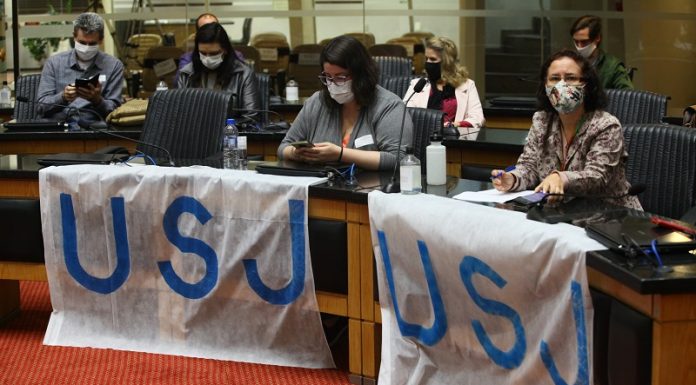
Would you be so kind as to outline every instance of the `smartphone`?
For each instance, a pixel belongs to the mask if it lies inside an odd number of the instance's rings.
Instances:
[[[537,204],[541,202],[546,198],[548,194],[543,192],[538,192],[524,196],[518,197],[510,201],[518,204],[529,207]]]
[[[298,141],[290,143],[290,145],[294,146],[296,148],[309,148],[314,147],[313,143],[310,142],[305,140],[306,141]]]
[[[99,80],[99,74],[95,74],[91,76],[86,78],[79,78],[75,79],[75,86],[78,88],[89,88],[89,84],[91,84],[95,86],[95,88],[98,84]]]

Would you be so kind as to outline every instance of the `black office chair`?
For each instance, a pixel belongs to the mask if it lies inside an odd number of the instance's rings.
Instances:
[[[244,46],[248,45],[251,37],[251,30],[252,18],[245,18],[243,23],[242,32],[242,38],[239,40],[231,40],[230,42],[234,45],[239,45]]]
[[[379,69],[379,84],[383,86],[383,82],[387,79],[396,76],[412,76],[412,68],[413,64],[411,58],[388,56],[378,56],[373,58]]]
[[[606,90],[608,100],[608,104],[606,111],[617,117],[622,125],[634,123],[660,123],[663,117],[666,115],[668,96],[645,91],[635,90],[613,89]]]
[[[260,101],[260,109],[265,110],[269,110],[270,90],[270,75],[266,73],[256,73],[257,85]],[[260,117],[260,122],[264,125],[269,122],[268,113],[262,112],[258,114]]]
[[[411,81],[412,77],[410,76],[396,76],[392,77],[387,77],[386,79],[382,79],[382,87],[392,92],[398,96],[403,99],[407,91]]]
[[[680,126],[660,124],[629,124],[624,127],[624,139],[629,156],[626,168],[626,174],[628,181],[632,184],[643,183],[647,186],[645,192],[639,195],[639,199],[644,209],[649,212],[673,218],[680,218],[692,207],[696,205],[696,130]]]
[[[198,88],[188,88],[156,92],[151,98],[149,102],[141,138],[142,142],[155,144],[168,150],[174,159],[204,159],[212,156],[221,151],[223,131],[232,94],[228,93]],[[166,156],[162,150],[138,143],[137,149],[148,155],[165,160]]]
[[[466,179],[486,182],[490,182],[491,174],[493,169],[492,167],[488,167],[473,165],[462,164],[461,169],[461,178]]]
[[[412,144],[414,151],[414,155],[421,161],[421,172],[425,174],[426,168],[426,160],[425,156],[426,148],[430,143],[430,137],[432,133],[441,130],[444,118],[444,114],[441,110],[407,107],[408,111],[411,116],[413,124],[413,140]]]
[[[15,94],[18,98],[22,97],[26,98],[29,102],[16,102],[13,113],[15,119],[19,121],[24,120],[36,119],[38,116],[36,109],[38,103],[33,103],[37,98],[37,93],[41,76],[40,74],[33,74],[31,75],[23,75],[16,80],[15,85]]]

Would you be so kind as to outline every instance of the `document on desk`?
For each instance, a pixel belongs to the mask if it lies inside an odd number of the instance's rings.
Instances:
[[[514,199],[521,196],[531,195],[535,192],[531,190],[527,190],[516,192],[502,192],[495,189],[488,189],[490,190],[474,191],[465,191],[453,197],[454,199],[474,202],[503,203]]]
[[[262,175],[248,171],[222,170],[205,167],[140,167],[80,165],[44,168],[39,175],[46,266],[53,309],[44,341],[48,345],[95,347],[309,368],[325,368],[335,366],[323,331],[314,287],[307,230],[308,187],[321,178]]]

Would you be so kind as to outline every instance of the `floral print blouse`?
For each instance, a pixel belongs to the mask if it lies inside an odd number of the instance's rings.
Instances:
[[[511,191],[534,189],[546,176],[555,171],[560,173],[565,183],[564,190],[567,194],[580,195],[619,196],[626,193],[630,187],[625,175],[625,165],[628,155],[625,149],[621,125],[617,118],[604,111],[597,111],[586,113],[582,124],[565,152],[560,126],[560,120],[557,114],[550,114],[545,111],[538,111],[534,114],[532,126],[527,137],[527,142],[514,170],[516,181]],[[636,196],[626,196],[615,199],[605,199],[609,202],[631,208],[643,210]]]

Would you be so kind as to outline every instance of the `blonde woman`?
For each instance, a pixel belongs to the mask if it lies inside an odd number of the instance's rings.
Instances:
[[[442,110],[445,114],[445,125],[458,127],[460,134],[468,134],[471,127],[477,129],[484,125],[485,120],[483,114],[482,107],[474,81],[468,78],[468,73],[465,67],[460,64],[458,58],[458,49],[451,39],[444,37],[433,37],[426,40],[425,54],[426,58],[425,68],[429,82],[421,93],[414,95],[408,103],[409,107],[428,108]],[[418,79],[414,79],[405,95],[405,99],[412,94],[415,85]]]

